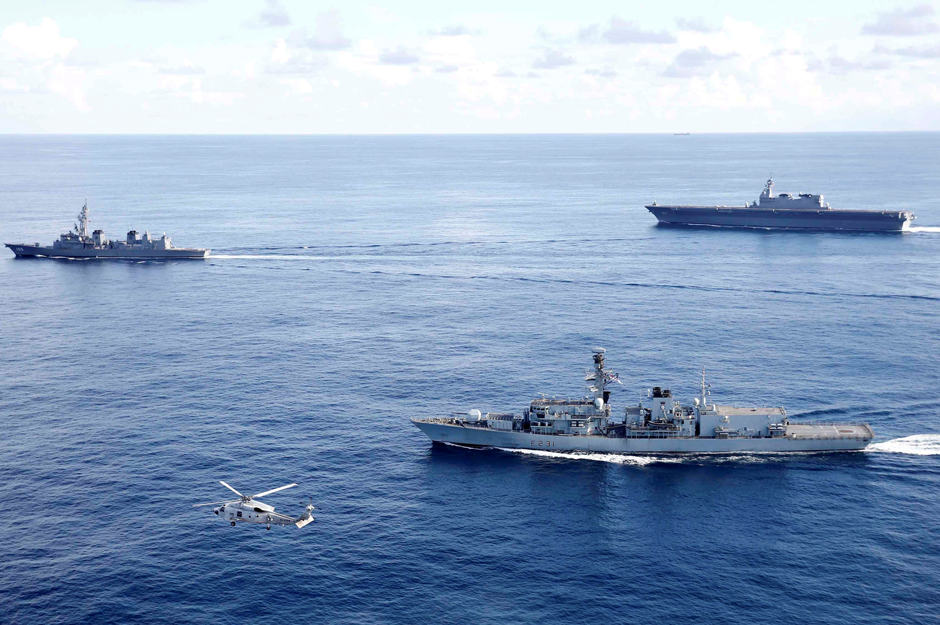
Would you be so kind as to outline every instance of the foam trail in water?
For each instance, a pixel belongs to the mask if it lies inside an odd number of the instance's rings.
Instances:
[[[940,455],[940,434],[925,434],[923,435],[914,435],[871,444],[865,449],[868,451],[906,454],[915,455]]]
[[[919,226],[915,227],[911,227],[906,231],[914,233],[940,233],[940,226]]]
[[[647,456],[636,456],[613,454],[556,452],[540,450],[522,449],[496,448],[504,451],[556,459],[600,461],[624,465],[644,466],[655,462],[679,462],[682,460],[675,458],[667,458]]]
[[[294,255],[279,255],[271,254],[269,255],[211,255],[209,258],[213,260],[218,259],[253,259],[276,260],[320,260],[333,257],[316,256],[296,254]]]

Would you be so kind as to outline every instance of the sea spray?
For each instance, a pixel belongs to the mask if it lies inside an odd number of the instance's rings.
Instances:
[[[927,456],[932,455],[940,455],[940,434],[919,434],[872,444],[865,449],[868,451]]]

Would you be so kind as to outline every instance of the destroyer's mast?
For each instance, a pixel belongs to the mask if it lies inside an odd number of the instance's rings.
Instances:
[[[75,226],[77,235],[81,237],[89,237],[89,213],[87,205],[87,198],[78,217],[78,222]]]

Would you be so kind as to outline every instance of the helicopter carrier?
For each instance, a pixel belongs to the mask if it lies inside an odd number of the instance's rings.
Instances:
[[[605,368],[605,349],[593,348],[593,369],[585,376],[590,393],[582,399],[537,398],[521,413],[483,413],[479,410],[438,418],[411,418],[412,422],[434,442],[455,444],[464,446],[563,451],[607,452],[636,454],[657,453],[815,452],[861,450],[871,442],[875,435],[867,423],[790,422],[783,407],[739,407],[712,403],[703,370],[700,396],[690,405],[683,405],[666,389],[656,386],[647,392],[647,402],[624,408],[622,417],[613,415],[606,386],[612,382],[621,382],[616,374]]]
[[[149,232],[144,232],[142,236],[135,230],[128,231],[125,240],[109,240],[105,238],[103,230],[96,230],[89,235],[90,226],[89,213],[86,201],[79,215],[73,231],[63,234],[49,246],[44,246],[40,243],[5,243],[17,257],[25,257],[113,259],[165,260],[172,259],[204,259],[209,257],[211,249],[177,248],[172,245],[170,237],[163,234],[159,239],[151,238]]]
[[[908,229],[916,216],[909,210],[893,210],[889,211],[850,209],[832,209],[821,195],[806,193],[791,194],[787,193],[773,194],[774,181],[771,175],[757,202],[736,206],[662,205],[654,203],[645,207],[658,219],[660,225],[737,227],[742,228],[840,230],[879,232],[900,232]]]

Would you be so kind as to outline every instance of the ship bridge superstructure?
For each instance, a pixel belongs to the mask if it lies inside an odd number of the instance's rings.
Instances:
[[[530,431],[537,434],[595,435],[606,432],[611,415],[611,409],[609,403],[610,391],[605,388],[610,383],[619,381],[618,375],[605,367],[605,349],[597,347],[592,350],[593,369],[586,374],[585,381],[588,385],[589,395],[581,399],[572,400],[568,399],[542,398],[534,399],[521,416],[523,430],[527,425]]]
[[[829,204],[824,202],[824,198],[822,194],[801,193],[795,194],[787,193],[773,194],[774,183],[772,174],[766,184],[757,202],[748,206],[752,208],[777,209],[803,209],[830,210]]]

